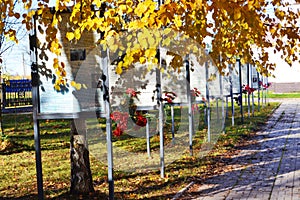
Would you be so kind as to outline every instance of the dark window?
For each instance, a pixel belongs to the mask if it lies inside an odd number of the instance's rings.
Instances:
[[[84,49],[71,49],[70,52],[70,60],[72,61],[76,61],[85,60],[86,58],[86,50]]]

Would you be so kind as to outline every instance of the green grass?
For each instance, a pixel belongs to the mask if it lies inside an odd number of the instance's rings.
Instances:
[[[276,93],[268,92],[267,97],[270,98],[300,98],[300,93]]]
[[[270,114],[279,105],[276,103],[272,103],[261,108],[259,113],[256,108],[255,115],[250,118],[244,117],[245,122],[241,125],[239,116],[237,111],[235,127],[230,127],[231,120],[229,111],[229,117],[226,121],[227,125],[225,134],[221,134],[217,143],[213,147],[209,154],[204,157],[198,156],[210,145],[205,143],[206,132],[207,130],[202,120],[200,123],[193,139],[194,147],[194,156],[189,156],[187,147],[186,153],[178,156],[178,159],[166,166],[166,178],[161,179],[159,170],[153,170],[145,172],[128,172],[117,169],[114,170],[115,187],[115,193],[116,199],[165,199],[172,198],[180,189],[193,180],[208,177],[213,173],[219,170],[226,164],[217,159],[223,155],[227,155],[234,149],[235,145],[248,138],[257,130],[259,126],[264,124]],[[0,198],[5,197],[28,199],[37,199],[37,191],[35,169],[35,158],[33,134],[33,124],[31,115],[4,115],[3,122],[7,140],[2,142],[0,150]],[[41,123],[41,140],[42,152],[44,185],[45,193],[47,199],[79,199],[81,198],[68,195],[70,184],[70,164],[69,151],[70,129],[68,120],[43,120]],[[106,162],[101,162],[91,154],[91,166],[96,193],[88,197],[81,197],[83,199],[88,198],[105,199],[108,193],[107,172]],[[125,134],[119,138],[115,137],[113,139],[115,146],[137,154],[138,155],[146,151],[146,142],[144,137],[138,138]],[[171,143],[170,124],[170,118],[167,117],[165,129],[165,144]],[[176,116],[175,120],[177,123],[176,130],[187,125],[186,119],[182,119],[180,125],[178,115],[186,111],[176,108]],[[159,137],[155,134],[151,139],[151,150],[159,150]],[[204,116],[198,116],[200,120]]]

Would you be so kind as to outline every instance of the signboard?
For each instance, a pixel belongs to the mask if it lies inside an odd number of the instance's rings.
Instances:
[[[75,44],[66,40],[64,36],[67,31],[67,26],[63,26],[59,27],[60,32],[56,33],[62,44],[60,57],[46,49],[46,31],[42,24],[37,24],[37,30],[36,37],[39,45],[37,48],[37,55],[39,55],[37,59],[38,71],[40,113],[49,114],[62,113],[60,114],[75,113],[90,110],[104,110],[101,92],[101,86],[99,85],[102,73],[100,65],[97,61],[97,55],[99,58],[99,50],[94,48],[95,41],[99,38],[99,34],[93,33],[88,33],[79,41]],[[67,84],[61,84],[59,90],[54,87],[54,83],[59,79],[59,72],[52,66],[63,65],[66,73]],[[74,88],[71,84],[74,81],[82,86],[80,90]],[[70,13],[66,13],[63,16],[63,20],[68,17]]]
[[[251,72],[251,76],[252,88],[257,89],[259,88],[259,76],[255,66],[250,65],[252,66],[250,68]]]
[[[245,85],[249,84],[248,83],[248,76],[249,78],[247,70],[247,64],[243,64],[242,66],[241,64],[241,70],[242,82],[242,86]]]
[[[228,66],[228,76],[224,76],[224,95],[230,95],[230,87],[232,83],[232,90],[233,94],[238,94],[240,91],[240,83],[239,72],[238,65],[236,62],[236,64]],[[231,79],[231,83],[230,85],[230,81]]]
[[[136,63],[129,69],[125,71],[120,75],[116,74],[116,66],[112,65],[109,73],[111,93],[111,103],[112,107],[114,107],[122,105],[122,101],[124,101],[126,97],[129,97],[126,91],[133,89],[137,93],[137,98],[134,98],[134,103],[138,106],[153,106],[157,104],[156,99],[155,93],[156,87],[156,73],[155,68],[151,69],[149,67],[150,64],[144,64]]]

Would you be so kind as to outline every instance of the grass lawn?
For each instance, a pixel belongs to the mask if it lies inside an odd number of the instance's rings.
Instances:
[[[227,119],[226,131],[219,136],[217,142],[213,147],[209,154],[199,157],[205,148],[207,131],[204,121],[197,123],[198,127],[193,139],[194,149],[194,156],[190,156],[188,152],[188,146],[184,153],[177,155],[176,160],[171,162],[166,166],[164,179],[160,178],[160,172],[158,169],[145,171],[135,171],[131,172],[122,170],[124,168],[118,168],[114,169],[115,188],[115,199],[166,199],[171,198],[181,189],[193,180],[205,178],[221,172],[226,163],[219,158],[223,156],[228,157],[235,149],[235,145],[247,139],[263,124],[278,105],[278,103],[271,103],[260,108],[260,112],[255,111],[255,115],[250,118],[245,117],[243,125],[240,122],[239,116],[236,116],[236,122],[234,127],[230,126],[231,122],[231,118]],[[90,156],[95,192],[87,197],[79,196],[70,196],[68,192],[70,185],[70,173],[69,142],[70,138],[69,134],[70,130],[68,120],[45,120],[41,122],[41,139],[43,167],[44,190],[47,199],[106,199],[108,194],[107,171],[106,163],[100,161],[97,157],[92,154]],[[8,138],[1,141],[0,152],[0,198],[10,198],[37,199],[37,191],[35,169],[35,158],[33,134],[33,124],[31,115],[27,114],[20,115],[5,115],[3,120],[5,133]],[[137,155],[137,160],[139,155],[144,154],[146,150],[146,145],[145,138],[131,137],[133,136],[125,134],[120,137],[114,137],[114,147],[128,151],[132,155]],[[186,125],[186,119],[178,119],[179,108],[175,109],[175,129],[178,130]],[[170,117],[165,123],[166,135],[165,133],[166,152],[169,143],[171,143],[170,124]],[[159,151],[159,137],[155,133],[151,138],[151,151]]]
[[[267,95],[269,99],[270,98],[300,98],[300,93],[273,93],[269,91]]]

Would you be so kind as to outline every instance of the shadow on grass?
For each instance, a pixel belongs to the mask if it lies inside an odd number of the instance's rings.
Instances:
[[[98,191],[95,192],[90,194],[84,195],[79,194],[77,195],[70,194],[69,192],[66,192],[56,197],[52,198],[47,198],[47,197],[44,199],[55,200],[92,200],[96,199],[99,200],[103,200],[108,199],[108,196],[105,194]],[[28,195],[20,197],[0,197],[0,200],[37,200],[39,199],[37,194],[32,194]],[[52,192],[59,192],[56,190],[54,191],[50,191]],[[50,192],[49,191],[45,191],[48,192]]]
[[[35,149],[34,144],[34,140],[33,136],[29,135],[20,135],[16,136],[10,136],[6,139],[2,140],[0,140],[0,155],[10,155],[15,153],[19,153],[25,151],[34,151]],[[63,149],[70,148],[69,139],[69,133],[63,132],[64,133],[56,134],[47,134],[41,135],[41,150],[50,150]]]
[[[66,192],[56,197],[52,198],[48,198],[48,199],[55,200],[92,200],[96,199],[103,200],[108,199],[108,196],[104,193],[97,191],[93,192],[95,193],[85,194],[70,194],[70,192]]]
[[[32,194],[28,195],[20,197],[0,197],[0,200],[38,200],[38,195],[36,194]]]

